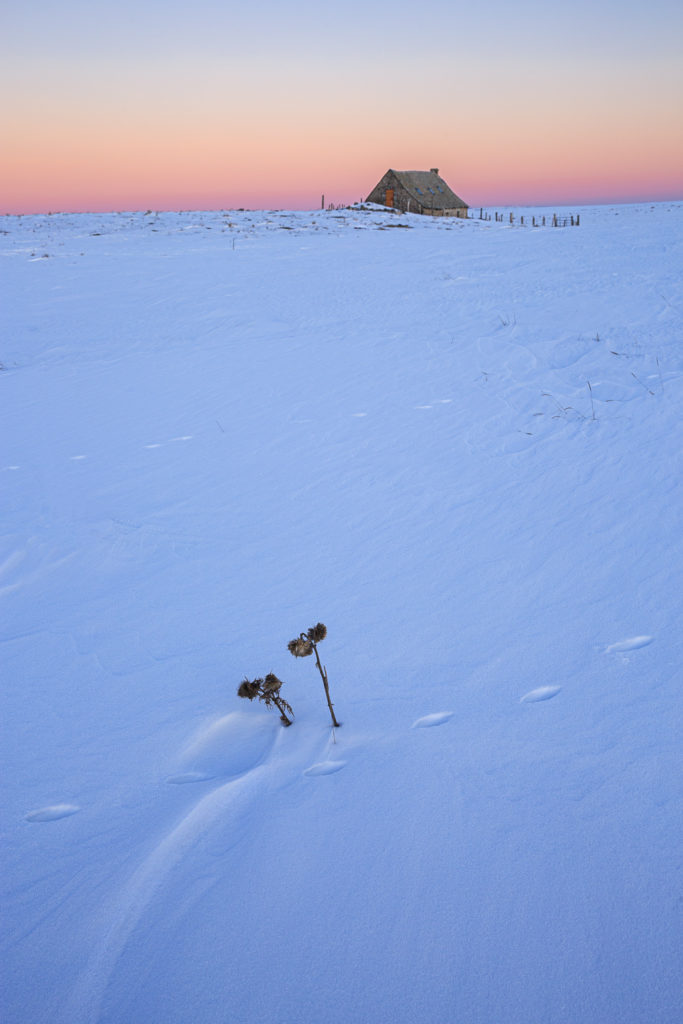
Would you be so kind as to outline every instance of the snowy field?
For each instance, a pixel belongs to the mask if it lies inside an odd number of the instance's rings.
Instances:
[[[0,358],[0,647],[3,695],[3,1024],[674,1024],[681,1019],[681,664],[683,660],[683,204],[580,208],[581,228],[537,229],[490,222],[436,221],[373,211],[60,215],[0,218],[1,325]],[[241,679],[276,672],[297,719],[285,730],[274,712],[236,697]],[[329,630],[320,648],[341,728],[333,731],[313,658],[291,658],[286,643],[320,620]]]

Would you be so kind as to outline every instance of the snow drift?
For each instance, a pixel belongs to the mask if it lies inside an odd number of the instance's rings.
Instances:
[[[7,1024],[320,1024],[531,1024],[672,1024],[679,1006],[680,862],[681,467],[683,206],[662,205],[581,209],[581,228],[538,229],[485,222],[438,222],[371,211],[82,215],[2,218],[0,628],[4,711],[3,902],[4,1018]],[[341,729],[332,730],[316,673],[287,654],[288,638],[320,619],[329,627],[324,654]],[[282,678],[297,718],[292,729],[235,696],[240,679],[269,672]]]

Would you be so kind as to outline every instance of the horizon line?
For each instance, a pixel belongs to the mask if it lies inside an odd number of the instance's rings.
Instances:
[[[300,213],[318,213],[337,212],[342,209],[354,210],[366,205],[366,200],[349,203],[330,204],[326,206],[296,207],[278,206],[189,206],[177,207],[165,206],[159,207],[139,206],[99,209],[94,208],[70,209],[33,209],[17,211],[8,210],[0,212],[1,217],[85,215],[104,214],[130,214],[137,213],[148,215],[164,213],[273,212]],[[623,198],[611,200],[559,200],[555,201],[479,203],[467,204],[468,210],[487,210],[521,208],[549,209],[554,208],[651,205],[663,203],[682,203],[683,194],[664,198]],[[392,212],[399,212],[390,207],[382,207],[376,205],[378,210],[385,209]],[[431,216],[416,213],[412,216]]]

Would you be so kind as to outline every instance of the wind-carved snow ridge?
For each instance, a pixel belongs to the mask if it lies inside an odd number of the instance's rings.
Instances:
[[[255,801],[277,781],[282,769],[275,758],[267,762],[266,757],[284,734],[277,721],[266,715],[247,715],[241,711],[220,719],[198,734],[183,753],[184,762],[230,776],[230,780],[203,797],[157,845],[133,873],[129,880],[103,911],[101,927],[102,936],[72,993],[62,1018],[63,1024],[71,1024],[75,1020],[87,1024],[96,1024],[109,979],[131,935],[150,902],[175,867],[191,852],[199,840],[219,818],[224,826],[227,818],[231,823],[229,849],[239,842]],[[167,782],[205,781],[209,777],[200,770],[170,777]]]
[[[176,785],[191,784],[208,781],[216,777],[201,771],[188,771],[171,775],[166,778],[167,783]]]
[[[14,570],[18,568],[24,560],[25,556],[25,551],[19,550],[8,555],[0,565],[0,582],[5,578],[10,577]],[[20,579],[13,582],[5,583],[0,583],[0,596],[11,593],[22,585],[22,580]]]
[[[45,546],[38,537],[34,536],[26,539],[24,548],[11,553],[0,565],[0,596],[8,595],[19,589],[43,580],[67,564],[74,556],[73,552],[56,556],[53,551]]]
[[[230,815],[235,825],[231,846],[238,842],[242,833],[237,826],[268,779],[276,775],[276,767],[263,765],[254,769],[247,777],[226,783],[204,797],[156,847],[137,869],[122,890],[117,893],[103,914],[101,929],[103,934],[73,991],[61,1019],[64,1024],[72,1024],[76,1019],[83,1024],[96,1024],[99,1018],[101,1004],[109,979],[124,948],[153,896],[163,885],[168,875],[192,849],[201,835],[207,831],[219,816]]]
[[[191,783],[218,778],[230,778],[242,775],[264,761],[270,752],[280,731],[280,724],[274,716],[235,711],[214,721],[200,730],[192,739],[180,757],[181,772],[170,775],[165,781],[174,784]]]
[[[642,635],[620,641],[610,645],[605,649],[605,653],[620,653],[627,652],[639,649],[649,645],[655,640],[653,636]]]
[[[455,712],[440,712],[429,714],[418,719],[414,722],[411,728],[423,728],[439,726],[448,722],[453,716]]]
[[[304,771],[304,776],[318,776],[334,774],[342,769],[346,765],[346,761],[324,761],[313,765]]]
[[[562,688],[560,685],[546,686],[539,687],[530,691],[520,698],[520,702],[525,703],[532,703],[550,700],[559,694]]]
[[[78,813],[81,809],[76,805],[63,803],[55,805],[47,806],[24,815],[27,822],[52,822]]]

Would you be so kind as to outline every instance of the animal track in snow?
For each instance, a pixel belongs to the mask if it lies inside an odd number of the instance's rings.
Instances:
[[[562,686],[543,686],[530,691],[520,698],[520,702],[527,703],[545,701],[552,699],[561,691]]]
[[[616,653],[633,651],[649,645],[654,641],[654,637],[643,635],[623,640],[610,645],[605,649],[605,653]]]
[[[25,815],[25,820],[29,822],[46,822],[58,820],[62,818],[70,816],[80,811],[80,807],[70,804],[59,804],[40,808]]]
[[[334,774],[342,769],[346,765],[346,761],[325,761],[313,765],[304,771],[304,776],[318,776]]]
[[[454,712],[442,712],[426,715],[416,720],[410,728],[421,728],[438,726],[447,723],[453,716]]]

